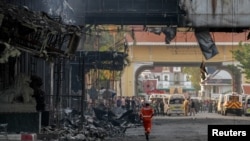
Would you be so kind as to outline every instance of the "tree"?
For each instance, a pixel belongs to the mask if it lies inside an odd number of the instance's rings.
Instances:
[[[80,50],[89,51],[109,52],[118,53],[116,52],[127,54],[128,52],[128,45],[126,41],[126,39],[124,35],[127,33],[127,28],[129,27],[122,27],[115,25],[96,25],[98,26],[87,25],[85,29],[84,39],[83,42],[80,47],[81,47]],[[111,67],[109,70],[100,69],[98,70],[94,70],[90,71],[91,77],[95,76],[97,77],[92,79],[98,79],[98,85],[107,87],[111,87],[109,83],[114,84],[115,81],[120,81],[121,79],[121,74],[123,73],[123,69],[122,71],[113,70]],[[128,66],[130,63],[128,56],[124,56],[124,67]]]
[[[249,80],[250,78],[250,44],[246,43],[243,44],[241,41],[239,44],[239,49],[235,50],[232,51],[232,54],[235,60],[236,60],[241,63],[238,65],[236,65],[240,68],[241,68],[242,73],[246,74],[245,75],[245,78]]]
[[[200,78],[201,80],[200,75],[200,68],[198,67],[184,67],[183,70],[184,73],[191,75],[190,81],[191,81],[193,86],[196,91],[200,90]]]

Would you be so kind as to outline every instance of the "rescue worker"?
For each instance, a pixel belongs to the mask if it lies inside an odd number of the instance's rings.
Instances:
[[[183,103],[184,111],[184,116],[188,116],[189,108],[189,100],[186,98]]]
[[[144,105],[145,106],[141,108],[140,113],[140,117],[143,123],[143,125],[145,132],[146,139],[149,140],[149,135],[151,131],[152,125],[152,118],[154,115],[154,111],[152,107],[150,106],[150,102],[148,101],[146,101]]]

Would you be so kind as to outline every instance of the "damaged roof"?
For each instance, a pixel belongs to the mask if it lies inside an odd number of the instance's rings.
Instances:
[[[123,70],[125,66],[129,65],[129,60],[127,59],[128,55],[126,53],[120,52],[102,51],[103,52],[97,51],[77,51],[76,56],[80,57],[81,58],[81,62],[80,63],[84,64],[85,68],[86,72],[87,71],[91,69],[111,70],[117,71],[121,71]],[[75,62],[78,63],[80,62]],[[76,60],[78,60],[77,58]]]
[[[77,42],[79,42],[81,34],[81,28],[77,26],[71,25],[66,25],[61,23],[59,17],[55,17],[53,18],[49,17],[46,13],[42,12],[35,12],[30,10],[24,6],[19,6],[1,3],[0,6],[0,42],[2,47],[11,46],[16,48],[20,50],[28,52],[36,56],[47,59],[51,57],[56,57],[60,56],[62,57],[66,57],[73,54],[78,45]]]
[[[82,30],[79,26],[71,25],[66,25],[61,22],[59,17],[49,17],[46,13],[42,12],[37,12],[29,10],[27,7],[7,4],[0,4],[0,56],[0,63],[4,63],[7,62],[9,56],[14,57],[20,55],[19,50],[27,52],[35,56],[48,60],[51,58],[60,57],[68,57],[69,59],[73,55],[79,55],[76,51],[80,41],[81,40]],[[82,58],[85,62],[86,69],[98,69],[115,70],[119,71],[123,69],[125,65],[124,62],[128,54],[120,52],[109,52],[89,51],[84,53],[84,58]],[[11,55],[5,55],[11,51],[12,51]]]

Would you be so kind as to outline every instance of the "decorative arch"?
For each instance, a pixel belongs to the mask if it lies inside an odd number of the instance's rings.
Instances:
[[[183,63],[179,62],[155,62],[151,65],[143,65],[137,68],[137,70],[135,70],[134,78],[135,83],[134,90],[135,94],[137,94],[138,87],[137,80],[138,82],[138,77],[142,71],[149,69],[153,69],[154,67],[161,66],[182,66],[195,67],[195,66],[199,67],[200,63],[196,62]],[[206,62],[206,66],[216,66],[218,70],[219,69],[227,71],[232,76],[233,82],[233,86],[235,86],[235,90],[237,93],[241,93],[241,82],[242,84],[241,78],[242,76],[239,69],[235,67],[234,71],[233,69],[228,66],[223,65],[223,63],[221,62]]]
[[[233,67],[233,68],[229,66],[222,66],[217,69],[219,69],[227,71],[231,76],[232,78],[233,83],[232,81],[232,83],[234,87],[233,90],[238,93],[240,93],[238,94],[242,93],[241,85],[242,83],[242,79],[241,81],[242,75],[240,69],[234,66]]]

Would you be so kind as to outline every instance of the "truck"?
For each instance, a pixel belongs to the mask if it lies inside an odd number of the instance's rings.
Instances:
[[[221,105],[217,107],[221,109],[218,109],[218,112],[222,113],[221,114],[226,116],[228,113],[233,114],[240,116],[241,116],[243,112],[242,107],[243,106],[242,103],[242,95],[240,94],[235,93],[237,92],[231,92],[229,93],[224,94],[219,97],[218,105]]]

